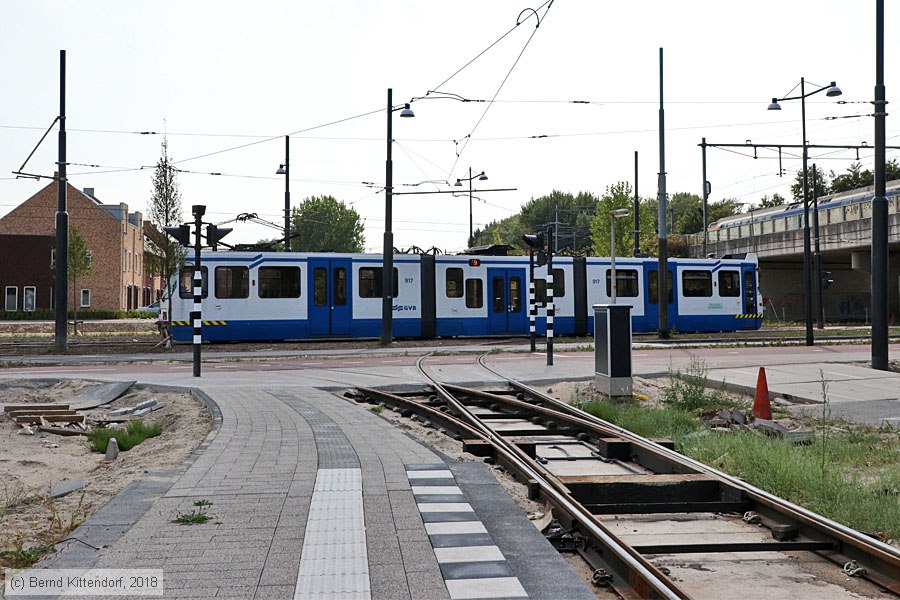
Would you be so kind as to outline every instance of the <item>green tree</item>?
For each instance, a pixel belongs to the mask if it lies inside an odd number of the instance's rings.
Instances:
[[[292,210],[291,231],[293,235],[290,241],[291,250],[303,252],[363,252],[365,240],[363,224],[356,210],[348,207],[331,196],[313,196],[307,198]]]
[[[70,225],[68,232],[68,256],[67,261],[68,279],[72,282],[73,298],[73,313],[74,327],[73,334],[77,336],[77,312],[80,305],[80,300],[77,288],[77,282],[79,278],[86,277],[90,275],[92,271],[92,254],[85,240],[76,227]]]
[[[616,244],[616,256],[633,256],[634,204],[634,194],[629,182],[619,182],[606,188],[606,193],[598,200],[596,212],[590,222],[593,254],[600,256],[609,256],[611,252],[610,221],[613,217],[609,214],[611,210],[624,209],[629,210],[629,216],[615,218]],[[655,207],[655,201],[639,200],[640,245],[643,252],[648,253],[658,246]]]
[[[162,154],[156,165],[153,176],[151,196],[148,208],[148,216],[152,225],[146,231],[145,263],[147,271],[155,276],[161,276],[164,281],[168,320],[164,325],[168,337],[171,333],[172,301],[175,290],[176,280],[175,276],[184,259],[185,249],[175,240],[165,234],[164,228],[180,225],[182,218],[182,210],[181,197],[176,178],[176,171],[167,153],[167,142],[164,138],[161,146]]]
[[[829,181],[825,173],[819,167],[815,167],[816,185],[816,190],[813,189],[813,166],[809,165],[807,172],[807,179],[810,198],[811,201],[815,194],[819,197],[829,194],[831,189]],[[791,187],[792,196],[795,202],[803,202],[803,173],[802,169],[796,172],[795,182]]]
[[[848,167],[847,172],[837,175],[832,170],[830,174],[832,178],[831,189],[831,193],[838,193],[868,186],[874,184],[874,176],[871,171],[862,169],[861,163],[855,162]]]
[[[759,203],[758,208],[766,208],[780,206],[786,204],[784,197],[778,193],[774,193],[771,197],[767,195],[762,196]]]
[[[836,175],[833,170],[831,173],[832,180],[830,193],[838,193],[874,185],[874,172],[868,169],[863,170],[860,162],[855,162],[850,165],[845,173]],[[886,181],[892,181],[900,178],[900,166],[896,158],[885,162]]]
[[[744,211],[745,204],[737,199],[732,198],[728,199],[724,199],[708,204],[708,213],[709,223],[713,223],[718,220],[725,217],[740,214]]]
[[[522,208],[519,214],[488,224],[484,229],[475,232],[476,245],[496,242],[495,232],[499,235],[501,242],[525,252],[522,234],[548,230],[550,227],[557,235],[556,246],[558,253],[583,254],[590,251],[591,242],[589,222],[596,208],[597,197],[588,192],[581,192],[576,195],[555,190],[548,195],[529,200]]]

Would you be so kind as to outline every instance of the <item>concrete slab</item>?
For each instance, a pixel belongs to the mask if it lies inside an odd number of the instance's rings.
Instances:
[[[65,402],[70,405],[70,409],[78,411],[94,408],[108,404],[112,402],[124,394],[136,382],[135,380],[123,382],[101,384],[84,389],[81,394],[72,398],[66,399]]]

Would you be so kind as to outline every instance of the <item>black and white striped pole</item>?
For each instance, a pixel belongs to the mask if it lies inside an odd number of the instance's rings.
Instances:
[[[529,248],[529,265],[530,269],[529,274],[529,306],[530,328],[530,342],[531,352],[536,352],[536,329],[535,324],[537,312],[537,307],[535,295],[535,276],[534,272],[535,262],[535,252],[538,252],[538,266],[543,265],[544,249],[544,234],[540,233],[536,234],[525,234],[521,237]]]
[[[547,348],[547,366],[553,366],[553,348],[555,305],[554,304],[554,283],[552,267],[553,249],[553,230],[549,228],[546,234],[547,244],[547,274],[546,279],[547,309],[546,324]]]
[[[195,218],[195,223],[193,285],[193,310],[189,313],[193,329],[193,377],[201,377],[202,318],[201,312],[202,300],[202,272],[201,268],[202,226],[202,218],[205,213],[205,205],[192,205],[192,213]]]
[[[534,261],[534,249],[529,247],[529,321],[530,343],[530,352],[536,352],[536,318],[537,308],[535,300]]]

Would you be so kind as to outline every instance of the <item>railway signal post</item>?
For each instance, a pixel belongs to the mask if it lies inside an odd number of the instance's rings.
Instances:
[[[206,209],[206,205],[192,205],[192,214],[195,218],[194,225],[194,253],[193,276],[193,308],[190,314],[190,319],[193,330],[193,377],[201,377],[202,318],[201,308],[202,304],[203,282],[201,263],[201,251],[203,243],[203,217]],[[191,228],[190,224],[183,224],[177,227],[165,227],[165,232],[179,242],[182,246],[190,247]],[[220,228],[212,224],[207,224],[206,236],[208,244],[214,249],[221,238],[230,232],[232,228]]]

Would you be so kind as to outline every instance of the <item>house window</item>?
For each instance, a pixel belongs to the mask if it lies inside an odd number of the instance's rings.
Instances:
[[[299,298],[301,295],[301,271],[299,267],[260,267],[259,272],[259,283],[258,294],[260,298]]]
[[[382,297],[382,267],[365,267],[359,269],[359,294],[361,298],[378,298]],[[399,289],[398,278],[398,268],[393,268],[393,292],[392,297],[397,298]]]
[[[36,287],[32,286],[26,286],[23,290],[23,310],[27,312],[31,312],[35,310],[36,306]]]
[[[13,286],[7,286],[5,289],[5,311],[17,311],[17,304],[18,288]]]
[[[90,289],[81,289],[80,308],[89,308],[91,305],[91,294]]]
[[[88,265],[92,265],[92,260],[93,256],[91,250],[87,250],[85,255],[86,261]],[[55,259],[55,254],[54,257]]]
[[[216,298],[229,299],[245,298],[249,297],[249,270],[247,267],[235,266],[216,267],[215,272],[216,279],[215,294]]]
[[[449,298],[459,298],[463,296],[463,270],[460,268],[448,268],[446,274],[446,296]]]
[[[483,295],[483,279],[472,278],[470,279],[466,279],[465,285],[466,308],[482,308],[484,303]]]

